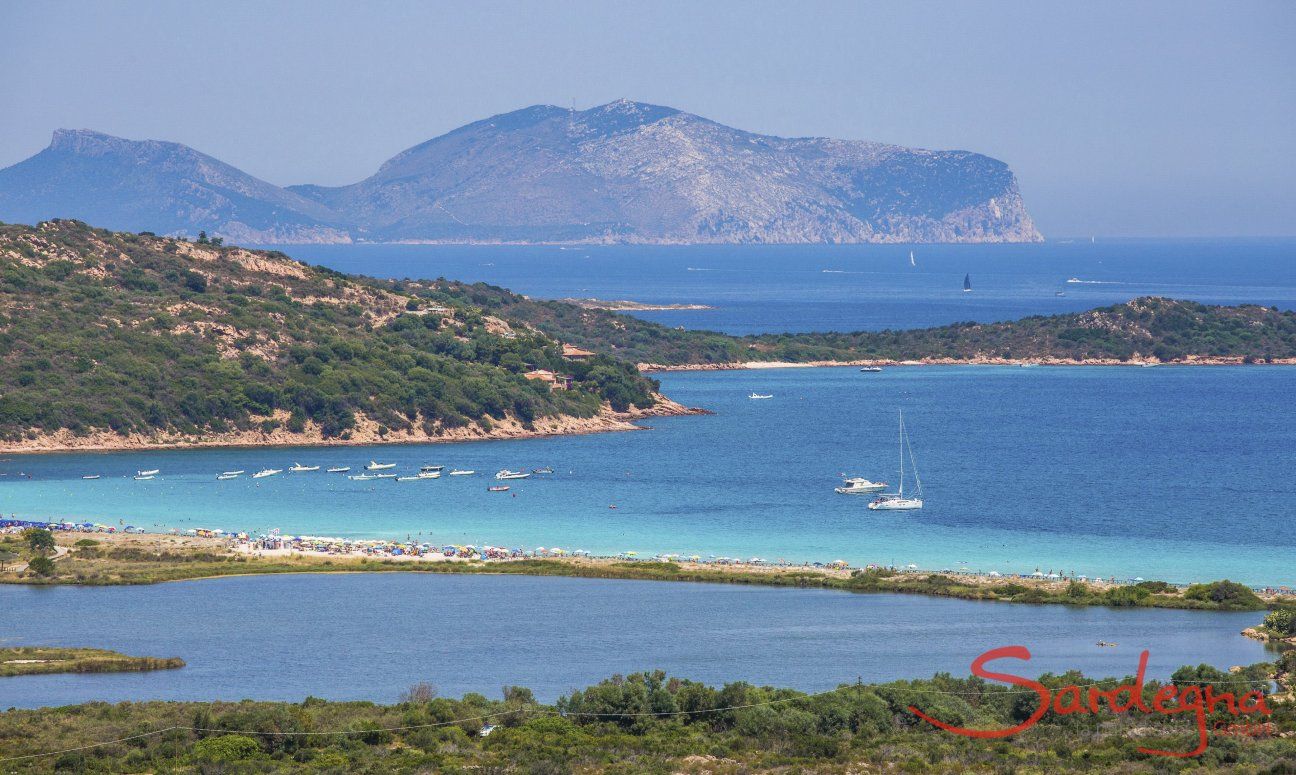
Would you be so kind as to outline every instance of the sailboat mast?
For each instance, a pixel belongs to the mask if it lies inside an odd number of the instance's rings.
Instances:
[[[900,422],[899,423],[899,444],[900,470],[899,495],[903,498],[904,470],[904,436],[903,413],[902,408],[899,413]]]

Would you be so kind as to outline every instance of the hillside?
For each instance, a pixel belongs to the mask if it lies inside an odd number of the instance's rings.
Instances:
[[[780,334],[734,337],[714,332],[677,330],[630,316],[561,302],[532,300],[497,288],[467,285],[477,304],[576,345],[642,364],[668,367],[733,365],[756,361],[804,363],[835,362],[1022,362],[1093,363],[1150,362],[1296,362],[1296,312],[1249,305],[1233,307],[1209,306],[1189,301],[1150,297],[1079,313],[1030,317],[1018,321],[987,324],[969,322],[925,329],[872,332]]]
[[[49,219],[71,217],[110,229],[196,236],[201,229],[244,243],[337,242],[350,240],[338,217],[319,204],[254,177],[176,142],[132,141],[86,130],[57,130],[47,148],[27,160],[0,171],[0,220],[30,224]]]
[[[57,130],[48,149],[0,173],[0,220],[32,224],[50,218],[75,218],[108,228],[194,236],[201,230],[243,243],[300,243],[353,241],[717,243],[1012,242],[1041,240],[1021,199],[1014,173],[1001,161],[967,151],[933,151],[865,141],[779,137],[750,133],[672,108],[621,100],[579,112],[542,104],[474,122],[399,153],[368,178],[346,187],[275,186],[180,144],[156,141],[133,141],[88,131]]]
[[[31,226],[0,226],[0,434],[3,449],[93,448],[166,444],[402,441],[601,430],[627,427],[622,413],[678,410],[654,397],[655,384],[639,375],[631,365],[600,356],[577,361],[563,358],[560,342],[526,327],[514,327],[462,300],[430,304],[393,285],[306,266],[281,254],[99,230],[71,220]],[[523,374],[536,368],[572,377],[571,390],[554,389]]]

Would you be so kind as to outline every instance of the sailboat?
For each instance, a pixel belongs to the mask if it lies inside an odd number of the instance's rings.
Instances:
[[[901,409],[899,422],[900,476],[898,494],[882,494],[875,500],[867,505],[870,510],[915,510],[923,507],[921,482],[919,478],[915,459],[905,431],[903,420],[903,413]],[[904,467],[906,452],[907,452],[914,475],[916,497],[906,497],[904,491]]]
[[[970,274],[965,274],[965,278],[963,282],[963,292],[967,293],[972,291],[972,287],[970,281]]]
[[[911,266],[916,267],[915,255],[912,249],[909,252],[909,259]]]

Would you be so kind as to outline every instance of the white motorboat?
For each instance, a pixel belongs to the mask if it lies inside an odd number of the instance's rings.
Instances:
[[[230,480],[238,478],[240,474],[228,473],[222,473],[215,478],[218,480]]]
[[[900,474],[898,493],[879,495],[877,499],[868,504],[869,510],[914,510],[923,508],[921,483],[916,466],[916,461],[906,433],[901,409],[899,426]],[[914,477],[916,496],[906,497],[904,492],[905,464],[906,452],[909,458]]]
[[[516,471],[505,469],[496,473],[495,478],[498,480],[503,480],[524,479],[529,477],[532,475],[528,472]]]
[[[350,471],[352,467],[346,466],[335,466],[327,469],[326,472],[329,473],[345,473]]]
[[[138,474],[133,477],[135,481],[153,480],[156,476],[153,474]]]
[[[372,474],[373,477],[379,479],[392,479],[397,478],[398,475],[394,473],[380,473],[376,474]]]
[[[454,469],[449,472],[448,476],[467,476],[476,474],[476,470],[464,470]]]
[[[753,400],[770,399],[774,398],[773,394],[758,394],[754,392],[749,394],[748,398]]]
[[[221,476],[238,476],[244,474],[246,470],[231,470],[229,471],[225,471],[221,473]]]
[[[81,477],[84,480],[96,480],[101,478],[101,475],[95,474],[97,475],[85,475]]]
[[[844,479],[843,486],[835,488],[835,493],[851,495],[860,494],[869,494],[884,491],[888,485],[884,482],[874,482],[865,478],[852,477]]]
[[[545,467],[533,469],[532,473],[546,475],[555,473],[552,467],[547,466]]]
[[[365,470],[369,471],[384,470],[395,468],[397,464],[395,463],[381,463],[371,460],[369,464],[365,466]]]
[[[364,481],[373,480],[379,478],[378,476],[370,474],[359,474],[357,475],[350,475],[348,479],[356,481]]]
[[[439,473],[444,469],[444,465],[425,465],[420,467],[420,473]]]
[[[488,487],[488,492],[505,492],[510,490],[509,486],[503,485],[497,485]]]
[[[264,478],[282,473],[282,469],[264,469],[252,475],[253,480],[254,479]]]
[[[425,480],[436,479],[440,477],[440,473],[419,473],[419,474],[407,476],[398,476],[394,478],[398,482],[423,481]],[[382,478],[381,476],[376,478]]]
[[[293,463],[295,464],[288,469],[292,472],[309,472],[320,471],[320,465],[310,466],[302,465],[298,463]]]
[[[866,366],[860,368],[859,371],[866,373],[878,373],[882,372],[882,368],[878,366]]]
[[[138,471],[136,476],[141,477],[154,476],[160,473],[160,469],[154,469],[150,470],[142,470]]]

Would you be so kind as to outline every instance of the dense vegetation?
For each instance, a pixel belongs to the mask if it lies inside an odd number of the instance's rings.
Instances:
[[[53,673],[90,673],[142,671],[180,668],[186,665],[181,658],[133,657],[109,650],[86,648],[23,647],[0,647],[0,677]]]
[[[1272,722],[1271,731],[1255,740],[1212,733],[1209,749],[1197,759],[1175,759],[1138,753],[1139,747],[1188,752],[1196,743],[1191,713],[1171,718],[1157,714],[1046,714],[1037,726],[1008,740],[973,740],[936,730],[909,711],[911,705],[936,718],[966,727],[1005,729],[1020,722],[1038,706],[1039,698],[1029,690],[939,673],[934,679],[873,685],[847,684],[820,695],[740,683],[714,687],[653,672],[615,677],[544,705],[526,688],[505,687],[498,701],[473,693],[456,700],[437,697],[431,684],[416,685],[395,705],[308,699],[300,703],[105,703],[0,713],[0,763],[7,772],[268,773],[272,772],[423,773],[437,772],[526,773],[609,772],[625,773],[780,772],[1167,772],[1201,768],[1252,773],[1290,773],[1296,766],[1296,740],[1279,736],[1296,729],[1296,707],[1273,701],[1274,716],[1246,720]],[[1253,665],[1231,675],[1208,666],[1182,667],[1171,679],[1179,687],[1211,685],[1238,694],[1251,689],[1268,691],[1268,676],[1296,670],[1296,650],[1269,664]],[[1095,683],[1076,672],[1040,678],[1049,689]],[[1207,723],[1239,721],[1221,710]],[[5,761],[9,757],[60,751],[57,755]],[[1149,704],[1159,684],[1149,681],[1144,693]],[[1106,691],[1130,680],[1096,682]],[[124,739],[107,745],[71,750],[94,742]],[[1027,674],[1020,663],[1002,668]]]
[[[389,284],[302,265],[281,254],[99,230],[74,221],[52,221],[33,227],[0,225],[0,438],[11,440],[64,429],[80,434],[89,432],[201,434],[240,430],[317,429],[321,436],[347,438],[365,417],[378,430],[420,428],[426,433],[509,418],[528,424],[540,416],[592,416],[608,401],[615,410],[650,406],[655,385],[625,363],[604,356],[577,362],[562,358],[560,342],[527,327],[514,327],[449,294],[435,306]],[[573,390],[555,390],[521,375],[535,367],[573,376]]]

